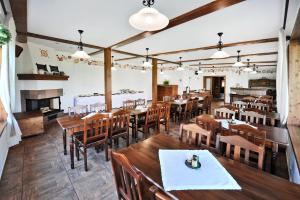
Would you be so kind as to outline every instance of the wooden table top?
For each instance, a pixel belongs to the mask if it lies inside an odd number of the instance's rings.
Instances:
[[[284,179],[274,176],[270,174],[248,166],[245,164],[222,157],[216,156],[218,160],[223,166],[232,176],[238,183],[242,187],[242,191],[234,190],[201,190],[171,191],[167,193],[176,199],[185,200],[199,199],[199,198],[208,200],[211,199],[222,199],[226,200],[231,199],[264,199],[268,200],[273,199],[300,199],[300,186],[292,183]],[[123,153],[136,168],[141,171],[146,178],[161,189],[163,189],[163,187],[160,166],[158,153],[159,149],[194,149],[194,147],[188,145],[180,142],[180,141],[166,134],[158,134],[148,139],[121,150],[119,152]]]

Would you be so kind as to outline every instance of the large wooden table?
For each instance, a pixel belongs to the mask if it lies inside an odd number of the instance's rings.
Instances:
[[[223,157],[217,156],[218,160],[223,166],[232,176],[242,188],[242,191],[232,190],[197,190],[175,191],[166,192],[173,198],[182,200],[203,199],[207,200],[225,199],[223,200],[234,199],[240,200],[249,199],[264,199],[268,200],[275,199],[284,199],[289,200],[296,199],[300,199],[300,186],[292,183],[284,179],[280,178],[238,162]],[[119,152],[123,153],[129,160],[146,178],[150,182],[163,190],[162,180],[158,153],[159,149],[194,149],[195,147],[185,144],[174,138],[165,134],[158,134],[148,139],[121,150]],[[184,176],[184,174],[178,174],[178,176]]]

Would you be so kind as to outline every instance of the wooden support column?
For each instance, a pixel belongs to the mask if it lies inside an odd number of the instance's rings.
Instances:
[[[154,58],[152,60],[152,105],[155,105],[157,102],[157,60],[158,59]]]
[[[111,48],[105,48],[104,51],[104,76],[105,94],[105,103],[107,107],[107,111],[111,111],[112,109],[112,81],[111,64]]]

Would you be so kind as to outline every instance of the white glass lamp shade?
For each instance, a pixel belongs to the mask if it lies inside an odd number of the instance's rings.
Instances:
[[[257,71],[251,71],[250,74],[257,74]]]
[[[169,19],[164,15],[160,13],[160,12],[153,8],[147,7],[145,7],[138,12],[132,15],[129,19],[129,23],[135,28],[139,30],[146,31],[151,31],[160,30],[166,27],[169,23]]]
[[[219,50],[212,55],[211,58],[215,59],[222,58],[226,58],[230,56],[229,54],[224,51],[219,49]]]
[[[144,69],[140,72],[142,73],[146,73],[146,70]]]
[[[239,61],[239,62],[234,63],[233,66],[234,67],[244,67],[245,65],[245,64]]]
[[[253,71],[250,67],[248,67],[242,70],[245,72],[252,72]]]
[[[181,66],[177,68],[177,71],[184,71],[184,68]]]
[[[202,70],[198,70],[198,74],[203,74],[203,71]]]
[[[152,64],[150,62],[146,61],[143,63],[143,67],[152,67]]]
[[[114,65],[111,69],[112,71],[116,71],[117,69]]]
[[[211,75],[216,75],[216,73],[214,72],[212,72]]]
[[[81,50],[77,50],[72,56],[74,58],[75,58],[82,59],[80,58],[85,59],[89,59],[90,57],[85,51]]]
[[[160,74],[163,75],[165,73],[162,71],[160,71]]]

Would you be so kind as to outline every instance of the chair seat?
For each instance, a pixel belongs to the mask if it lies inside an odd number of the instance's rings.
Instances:
[[[112,130],[111,134],[112,132],[112,136],[118,135],[122,133],[126,133],[127,132],[127,128],[121,128],[123,129]]]
[[[97,135],[99,136],[91,137],[87,140],[87,144],[85,144],[89,146],[100,141],[102,142],[103,141],[104,143],[105,138],[106,137],[101,135]],[[80,145],[84,145],[83,136],[83,134],[78,134],[80,133],[76,134],[74,138],[80,143],[82,144]]]

